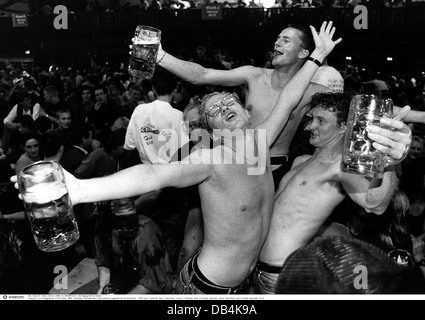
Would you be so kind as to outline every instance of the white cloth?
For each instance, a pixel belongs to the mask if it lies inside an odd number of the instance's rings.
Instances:
[[[13,123],[17,118],[18,117],[17,112],[18,105],[16,104],[11,110],[7,116],[3,119],[4,124],[9,123],[7,122]],[[41,107],[39,103],[37,103],[33,106],[32,115],[30,110],[27,110],[23,109],[23,115],[31,115],[34,121],[35,120],[39,117],[39,115]]]
[[[169,103],[157,100],[150,103],[138,105],[133,112],[127,129],[124,147],[127,151],[137,149],[142,162],[154,164],[170,162],[172,156],[177,150],[189,141],[188,133],[183,125],[183,113],[172,107]]]
[[[339,71],[332,67],[327,65],[323,65],[316,72],[311,81],[312,83],[316,83],[324,86],[330,89],[334,93],[344,93],[344,80],[342,76]]]

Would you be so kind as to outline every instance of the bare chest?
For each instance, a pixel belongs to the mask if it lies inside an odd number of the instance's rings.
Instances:
[[[339,161],[327,163],[307,160],[290,171],[283,182],[285,189],[294,190],[297,192],[304,192],[307,190],[310,192],[324,192],[326,193],[334,190],[338,192],[340,191],[340,183],[338,178],[339,166]]]

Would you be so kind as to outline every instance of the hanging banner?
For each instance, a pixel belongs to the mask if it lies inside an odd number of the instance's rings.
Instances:
[[[28,18],[26,14],[12,14],[12,17],[13,27],[28,27]]]
[[[222,18],[222,5],[220,4],[206,4],[202,6],[202,20],[221,20]]]

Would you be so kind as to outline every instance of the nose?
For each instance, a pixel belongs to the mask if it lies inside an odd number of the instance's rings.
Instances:
[[[228,107],[224,105],[222,105],[221,108],[221,113],[224,114],[228,109]]]
[[[311,131],[313,128],[313,121],[309,121],[304,128],[304,131]]]

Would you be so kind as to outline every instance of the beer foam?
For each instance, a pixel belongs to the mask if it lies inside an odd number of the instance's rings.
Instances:
[[[114,214],[117,216],[125,216],[129,215],[134,214],[136,213],[134,209],[135,208],[120,208],[120,209],[115,211]]]
[[[133,43],[133,44],[138,45],[143,45],[154,44],[158,44],[160,42],[159,39],[144,39],[136,38]]]
[[[37,184],[29,188],[22,194],[23,200],[27,203],[35,203],[40,204],[47,203],[53,200],[57,200],[66,194],[67,192],[66,186],[62,183],[58,182],[52,183],[43,183]]]

